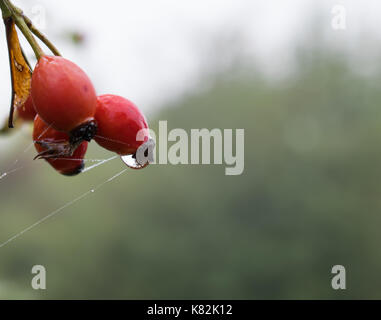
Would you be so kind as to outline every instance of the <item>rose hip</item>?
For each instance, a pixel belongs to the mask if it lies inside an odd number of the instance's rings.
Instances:
[[[98,97],[98,102],[95,117],[98,126],[98,130],[94,140],[101,146],[120,155],[128,155],[135,154],[140,146],[149,140],[149,129],[145,117],[135,105],[130,101],[122,97],[114,95],[103,95]],[[139,132],[142,137],[137,137]]]
[[[74,150],[70,156],[59,156],[56,152],[58,151],[52,147],[59,146],[62,150],[62,154],[66,154],[68,153],[64,146],[69,146],[69,137],[67,133],[56,131],[47,124],[37,115],[34,121],[34,125],[33,138],[36,150],[39,152],[37,158],[45,159],[52,167],[60,173],[67,176],[73,176],[82,172],[84,167],[84,159],[88,146],[88,142],[83,142]]]
[[[94,118],[97,102],[95,90],[92,83],[84,71],[71,61],[57,56],[43,56],[39,61],[33,73],[31,90],[33,101],[36,111],[44,121],[54,129],[68,133],[73,140],[85,140],[90,141],[94,136],[96,129]]]
[[[31,95],[30,94],[28,98],[26,101],[21,107],[17,108],[17,113],[20,118],[26,121],[33,121],[37,113],[36,112],[33,103]]]

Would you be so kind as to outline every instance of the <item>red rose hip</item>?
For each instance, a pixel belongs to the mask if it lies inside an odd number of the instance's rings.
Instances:
[[[36,115],[36,112],[33,103],[31,95],[30,94],[28,98],[26,101],[22,106],[17,108],[17,113],[20,118],[26,121],[33,121]]]
[[[32,97],[35,109],[42,119],[54,129],[68,133],[76,139],[90,141],[95,133],[96,129],[94,118],[97,103],[95,90],[90,80],[83,70],[69,60],[56,56],[43,56],[39,61],[33,73],[32,80]]]
[[[149,129],[145,117],[135,105],[130,101],[122,97],[114,95],[103,95],[98,97],[98,102],[95,117],[98,126],[98,130],[94,140],[101,146],[108,150],[115,152],[120,155],[131,155],[135,154],[140,146],[149,140]],[[138,133],[142,135],[138,138]]]
[[[83,142],[74,150],[70,156],[59,156],[56,149],[53,147],[57,146],[62,149],[62,154],[66,154],[68,153],[64,146],[69,146],[69,135],[63,132],[57,131],[47,124],[37,115],[34,121],[34,125],[33,138],[35,147],[39,154],[36,158],[40,158],[44,159],[56,170],[60,173],[67,176],[73,176],[82,172],[84,168],[84,159],[88,146],[88,142]]]

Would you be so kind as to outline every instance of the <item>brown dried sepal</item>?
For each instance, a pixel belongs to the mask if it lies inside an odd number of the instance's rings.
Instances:
[[[6,29],[6,33],[11,74],[12,90],[12,96],[10,112],[8,124],[9,128],[13,128],[13,120],[14,110],[22,106],[29,96],[31,88],[32,70],[24,54],[20,44],[14,21],[11,17],[4,20]]]
[[[44,148],[45,150],[39,153],[34,159],[34,160],[39,159],[52,159],[72,156],[74,152],[78,146],[74,146],[69,143],[68,141],[64,140],[57,140],[53,141],[47,140],[39,140],[41,141],[36,141],[34,142]]]

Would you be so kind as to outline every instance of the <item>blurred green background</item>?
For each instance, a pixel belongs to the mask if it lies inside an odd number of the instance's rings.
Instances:
[[[381,108],[380,73],[376,72],[365,76],[354,71],[349,60],[327,45],[304,39],[295,53],[295,70],[282,80],[271,81],[252,65],[244,63],[239,55],[228,68],[210,70],[199,82],[199,86],[150,115],[150,124],[155,131],[159,120],[167,120],[169,128],[233,128],[245,128],[245,170],[242,176],[224,176],[224,166],[188,166],[154,165],[142,171],[129,170],[121,176],[0,249],[0,298],[8,299],[318,299],[381,298],[380,202],[381,178],[380,122]],[[30,128],[25,127],[19,133],[2,138],[10,142],[0,153],[2,171],[23,167],[0,181],[0,242],[5,241],[25,228],[123,170],[123,164],[117,159],[75,178],[61,177],[43,162],[32,162],[34,149],[23,150],[30,144]],[[337,292],[331,288],[331,268],[339,263],[347,269],[347,290]],[[34,291],[30,285],[32,267],[37,264],[47,268],[47,291]],[[93,141],[88,159],[110,158],[112,154],[101,150]]]

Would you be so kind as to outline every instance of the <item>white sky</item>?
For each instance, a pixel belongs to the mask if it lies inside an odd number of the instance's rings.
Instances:
[[[287,54],[297,38],[308,32],[313,13],[322,12],[322,28],[332,39],[349,48],[357,44],[366,33],[380,33],[381,5],[380,0],[344,0],[340,1],[320,0],[193,0],[134,0],[76,0],[54,1],[14,0],[14,3],[22,7],[27,15],[35,17],[34,10],[40,6],[45,10],[46,27],[43,31],[59,48],[64,56],[76,62],[90,75],[98,92],[120,94],[136,102],[145,113],[152,112],[166,101],[194,86],[206,57],[203,45],[210,43],[211,39],[224,36],[234,31],[247,43],[247,54],[256,58],[264,68],[272,71],[280,69],[287,65]],[[0,41],[0,97],[0,119],[5,118],[8,112],[10,96],[9,70],[5,39]],[[347,10],[347,30],[343,32],[336,32],[331,29],[331,8],[337,4],[344,5]],[[62,34],[65,30],[79,30],[86,34],[87,40],[85,47],[75,47],[63,39]],[[4,34],[4,28],[0,28],[0,34]]]

